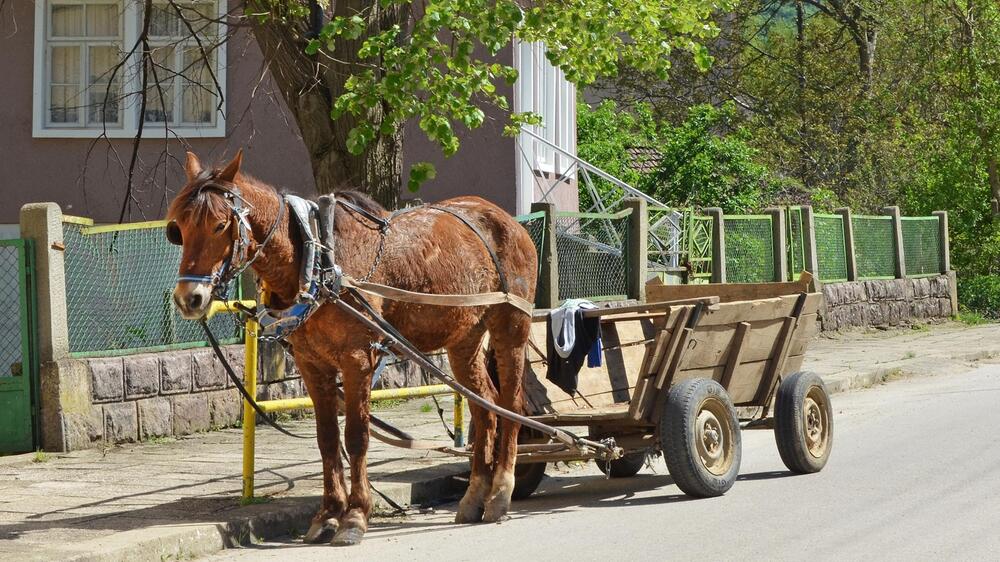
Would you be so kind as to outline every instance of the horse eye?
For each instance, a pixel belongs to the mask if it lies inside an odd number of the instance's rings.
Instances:
[[[180,229],[175,221],[170,221],[167,225],[165,231],[167,240],[171,243],[179,246],[183,244],[182,235]]]
[[[225,228],[227,224],[226,222],[222,222],[216,227],[214,232],[217,234],[222,232]]]

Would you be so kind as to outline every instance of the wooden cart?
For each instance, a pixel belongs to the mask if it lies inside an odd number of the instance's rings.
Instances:
[[[809,293],[807,276],[795,283],[664,286],[649,285],[646,304],[596,309],[583,314],[600,318],[603,340],[603,367],[581,369],[577,394],[571,396],[545,379],[546,311],[540,311],[534,318],[526,368],[526,409],[533,419],[552,426],[587,427],[592,439],[612,439],[626,451],[623,458],[597,464],[612,477],[632,476],[641,468],[649,453],[663,453],[669,472],[680,488],[689,495],[704,497],[724,494],[735,482],[741,459],[740,430],[751,428],[773,428],[781,457],[790,470],[801,473],[820,471],[829,456],[832,443],[832,423],[829,396],[817,375],[799,372],[808,343],[817,331],[817,314],[822,301],[821,293]],[[530,495],[543,477],[545,462],[588,458],[573,451],[548,450],[528,440],[518,458],[516,498]]]

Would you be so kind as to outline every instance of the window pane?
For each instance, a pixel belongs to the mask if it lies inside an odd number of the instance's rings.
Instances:
[[[53,86],[50,90],[50,122],[55,123],[78,123],[78,118],[77,106],[78,104],[78,86]]]
[[[62,46],[51,48],[51,67],[50,80],[52,84],[68,85],[67,84],[79,85],[81,81],[80,62],[80,46]]]
[[[51,35],[54,37],[81,37],[85,35],[84,24],[84,5],[67,5],[53,4],[51,7]]]
[[[146,108],[143,118],[147,122],[174,122],[174,85],[175,80],[174,47],[160,47],[152,50],[151,54],[152,64],[147,61],[148,82]],[[159,87],[155,84],[158,79]]]
[[[195,4],[191,9],[182,10],[184,17],[190,24],[197,34],[206,38],[215,38],[217,35],[217,25],[214,20],[219,18],[215,4],[209,3]]]
[[[208,53],[208,63],[202,56],[199,48],[186,48],[183,55],[183,68],[182,72],[184,79],[183,102],[183,121],[189,123],[214,123],[215,105],[216,101],[215,86],[210,70],[210,65],[214,65],[214,54]]]
[[[180,32],[181,27],[174,8],[168,4],[154,4],[152,8],[152,12],[150,20],[150,37],[172,37],[177,36]]]
[[[117,37],[119,33],[119,21],[118,6],[115,4],[88,4],[86,9],[87,15],[87,35],[90,37]]]
[[[89,48],[88,113],[88,123],[118,123],[119,119],[120,86],[122,70],[114,71],[122,55],[116,46],[93,46]],[[113,74],[114,82],[110,83]]]

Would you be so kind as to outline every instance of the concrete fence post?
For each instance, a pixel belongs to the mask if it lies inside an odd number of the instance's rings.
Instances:
[[[530,212],[544,212],[545,221],[542,247],[539,254],[539,270],[536,288],[535,306],[539,308],[552,308],[559,305],[559,278],[555,215],[555,204],[546,202],[531,203]]]
[[[37,301],[39,361],[43,363],[69,358],[70,348],[68,330],[64,259],[63,213],[56,203],[32,203],[22,206],[20,213],[20,230],[22,238],[34,240],[35,250],[35,266]]]
[[[948,215],[948,211],[935,211],[932,215],[939,218],[940,261],[940,270],[942,274],[951,271],[950,254],[950,241]]]
[[[895,278],[902,279],[906,277],[905,254],[903,242],[901,215],[899,206],[888,206],[883,208],[883,212],[892,218],[895,267]]]
[[[811,206],[801,206],[801,213],[803,247],[804,269],[813,275],[818,287],[819,280],[818,263],[818,255],[816,239],[815,220],[815,215]],[[792,272],[796,275],[801,272]]]
[[[648,204],[645,199],[637,198],[628,198],[623,201],[624,208],[633,210],[629,216],[628,233],[626,253],[627,258],[626,279],[627,297],[641,302],[646,302],[646,294],[645,289],[648,276]]]
[[[843,224],[845,247],[845,253],[847,269],[847,281],[857,281],[857,264],[855,252],[854,236],[852,218],[852,214],[849,208],[837,208],[834,213],[841,215],[843,219]]]
[[[771,215],[773,261],[774,269],[774,276],[773,281],[779,282],[788,280],[789,276],[788,265],[787,236],[785,214],[783,208],[772,207],[765,210],[765,214]]]
[[[727,280],[726,269],[726,250],[724,220],[724,215],[721,208],[706,208],[703,213],[713,218],[712,235],[712,260],[711,283],[725,283]]]

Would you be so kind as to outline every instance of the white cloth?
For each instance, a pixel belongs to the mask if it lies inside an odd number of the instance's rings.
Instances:
[[[575,343],[575,318],[577,309],[593,309],[597,308],[596,304],[583,299],[567,299],[560,307],[551,309],[549,313],[551,320],[552,339],[557,353],[563,359],[567,358],[573,350]],[[559,340],[562,335],[562,341]]]

